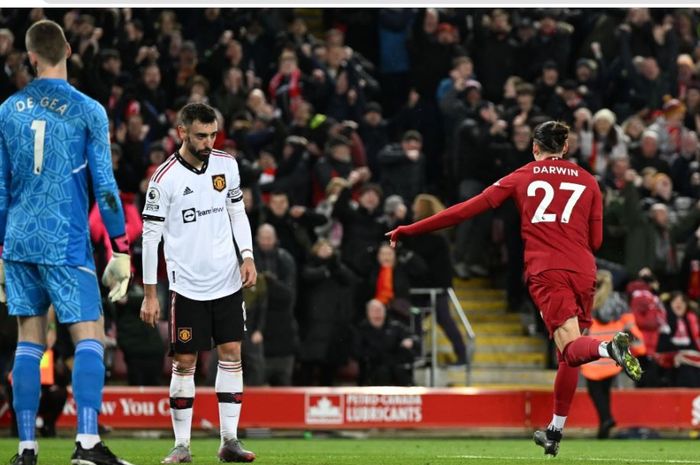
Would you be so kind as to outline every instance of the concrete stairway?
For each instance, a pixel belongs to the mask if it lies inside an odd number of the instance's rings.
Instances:
[[[506,313],[505,291],[491,288],[488,279],[475,279],[465,280],[455,279],[453,286],[456,294],[476,334],[476,344],[472,364],[470,387],[511,388],[536,387],[552,387],[555,371],[545,369],[546,361],[546,341],[541,338],[527,335],[518,313]],[[442,368],[437,372],[436,385],[465,386],[465,371],[454,368],[447,369]],[[438,335],[438,361],[445,364],[454,361],[451,344],[439,328]],[[424,323],[425,344],[430,344],[430,320],[425,318]],[[454,320],[459,322],[459,318],[453,311]],[[421,373],[417,373],[417,380],[422,381]]]

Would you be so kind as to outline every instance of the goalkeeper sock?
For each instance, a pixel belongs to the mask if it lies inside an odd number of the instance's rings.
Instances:
[[[219,360],[215,385],[215,390],[217,395],[219,410],[221,440],[222,444],[227,440],[237,438],[237,430],[242,404],[243,378],[241,361],[228,362]]]
[[[577,367],[583,364],[597,360],[602,357],[599,352],[600,341],[599,340],[589,336],[580,336],[571,342],[564,348],[563,355],[568,365],[572,367]]]
[[[40,377],[40,361],[43,355],[45,347],[43,345],[21,341],[17,346],[12,374],[13,388],[13,406],[16,413],[16,418],[20,442],[20,454],[23,449],[37,450],[37,444],[35,439],[36,417],[39,404],[41,384]]]
[[[177,362],[173,359],[170,387],[170,400],[171,416],[175,438],[175,446],[181,445],[189,447],[191,435],[191,427],[193,412],[193,406],[195,391],[194,375],[196,368],[195,366],[189,368],[179,367]]]
[[[76,344],[74,366],[72,377],[73,393],[77,408],[78,424],[76,440],[84,448],[89,449],[95,446],[100,440],[98,429],[98,415],[101,407],[105,373],[104,358],[104,349],[101,342],[95,339],[83,339]]]

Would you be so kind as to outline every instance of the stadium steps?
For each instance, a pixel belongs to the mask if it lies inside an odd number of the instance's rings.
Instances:
[[[490,280],[481,278],[467,280],[455,279],[453,285],[455,293],[471,324],[476,335],[476,342],[472,362],[470,385],[474,387],[505,388],[516,386],[546,388],[551,387],[556,371],[545,369],[547,345],[544,339],[528,335],[520,314],[507,312],[504,290],[492,288]],[[464,386],[466,381],[465,372],[455,367],[438,369],[436,385],[457,386]],[[438,327],[438,363],[449,363],[455,361],[451,345],[442,330]],[[426,337],[425,344],[430,344],[430,320],[426,318],[423,322]],[[422,373],[417,373],[417,380],[421,379]],[[458,316],[453,314],[455,321],[459,322]],[[463,334],[465,329],[459,327]]]

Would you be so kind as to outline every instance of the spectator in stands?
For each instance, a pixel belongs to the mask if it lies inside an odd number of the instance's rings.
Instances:
[[[407,202],[412,202],[416,195],[423,191],[425,187],[425,179],[426,163],[425,156],[422,151],[422,135],[417,131],[411,130],[404,133],[400,144],[392,144],[385,147],[380,151],[377,157],[381,172],[381,186],[385,195],[399,195]]]
[[[327,221],[325,217],[302,205],[295,205],[290,207],[289,200],[286,192],[280,191],[271,192],[268,207],[263,210],[263,221],[273,226],[276,232],[280,247],[290,253],[297,264],[303,264],[314,241],[313,227],[321,226]]]
[[[366,303],[366,317],[359,325],[356,331],[354,346],[354,356],[359,361],[360,369],[358,385],[365,386],[408,386],[413,385],[413,366],[415,338],[401,322],[387,318],[386,306],[378,300],[373,299]]]
[[[466,121],[458,128],[455,143],[456,152],[460,154],[459,173],[459,198],[463,201],[471,198],[505,174],[502,170],[501,150],[507,143],[507,123],[500,118],[494,105],[490,102],[482,102],[479,107],[479,118],[475,121]],[[484,276],[488,274],[487,252],[490,236],[493,213],[489,211],[481,215],[460,223],[457,229],[457,237],[454,251],[455,267],[459,276],[465,278],[471,276]]]
[[[684,104],[676,99],[668,99],[663,106],[663,112],[649,128],[650,131],[655,131],[658,136],[657,140],[660,153],[662,157],[668,159],[672,156],[680,151],[683,137],[689,130],[683,126],[686,109]]]
[[[354,281],[353,273],[344,263],[327,240],[321,239],[316,242],[311,250],[311,256],[301,273],[301,283],[304,289],[300,305],[302,325],[300,358],[301,364],[301,385],[310,385],[333,386],[336,370],[348,361],[351,338],[350,326],[352,319],[352,289],[351,285]]]
[[[266,383],[266,366],[264,352],[264,336],[267,320],[269,296],[266,275],[260,275],[252,288],[243,288],[243,296],[246,308],[246,331],[244,337],[242,349],[242,360],[246,376],[244,380],[247,386],[259,386]]]
[[[212,96],[212,104],[222,112],[226,122],[231,122],[236,114],[245,110],[246,99],[249,91],[248,87],[245,81],[245,77],[242,70],[233,66],[223,71],[223,81],[221,86],[215,90]]]
[[[341,247],[341,255],[344,259],[346,264],[359,276],[366,276],[371,267],[372,256],[383,239],[386,228],[381,219],[382,212],[380,208],[383,194],[381,188],[375,184],[367,184],[360,189],[357,205],[352,201],[350,189],[346,187],[340,193],[333,210],[333,217],[337,218],[343,228],[343,237]],[[349,184],[353,186],[353,180],[357,179],[359,175],[350,178]]]
[[[630,155],[639,153],[642,136],[646,128],[643,120],[638,116],[633,116],[625,120],[622,126],[628,153]]]
[[[278,246],[275,230],[270,224],[262,224],[257,230],[254,254],[257,268],[259,273],[264,276],[267,285],[268,299],[268,310],[265,327],[262,332],[264,344],[265,364],[265,381],[272,386],[291,386],[295,356],[298,346],[298,325],[293,311],[297,294],[297,270],[293,257],[285,250]]]
[[[546,62],[551,61],[555,64],[560,75],[568,72],[570,48],[571,46],[571,35],[573,31],[573,27],[567,23],[559,21],[558,10],[553,8],[544,8],[539,11],[539,18],[537,32],[530,50],[532,54],[528,57],[531,63],[530,68],[535,74]]]
[[[631,345],[631,352],[638,358],[646,353],[642,334],[635,324],[635,316],[630,312],[624,297],[619,293],[613,291],[612,275],[609,271],[599,270],[596,277],[596,289],[592,309],[592,324],[588,331],[589,335],[601,341],[610,341],[613,335],[621,331],[626,331],[632,334],[634,341]],[[622,369],[609,359],[601,359],[583,365],[581,372],[587,382],[588,393],[595,406],[599,420],[598,439],[605,439],[609,437],[610,431],[616,424],[610,410],[610,393],[613,382]]]
[[[307,91],[303,83],[303,74],[298,65],[296,54],[291,50],[284,50],[279,57],[279,65],[278,72],[274,75],[270,81],[268,92],[271,103],[279,108],[282,113],[282,119],[287,123],[291,121],[293,112],[302,99],[304,91]]]
[[[439,103],[443,98],[447,92],[453,89],[457,86],[462,86],[467,81],[475,78],[473,61],[467,56],[458,56],[452,60],[452,68],[449,73],[449,76],[442,79],[439,83],[436,93],[436,99]]]
[[[518,43],[510,36],[511,28],[509,13],[503,9],[493,9],[488,15],[475,14],[474,23],[474,32],[467,42],[467,47],[469,54],[474,60],[474,66],[479,78],[484,84],[484,96],[488,101],[501,102],[503,85],[508,77],[517,73]],[[495,61],[493,57],[500,57]]]
[[[382,105],[389,114],[394,114],[405,100],[408,94],[409,86],[410,59],[406,45],[416,12],[412,9],[384,8],[379,11],[378,25],[379,39],[379,69],[381,85],[383,92],[383,98]]]
[[[149,139],[154,140],[163,137],[167,132],[170,125],[165,113],[168,108],[168,100],[166,92],[161,86],[162,82],[160,68],[156,62],[149,62],[141,69],[141,81],[137,89],[137,97],[141,107],[141,113],[145,122],[149,127]]]
[[[637,279],[629,283],[626,290],[630,298],[629,305],[634,316],[636,325],[641,331],[646,351],[646,355],[638,358],[643,370],[642,379],[637,383],[637,387],[658,387],[660,383],[659,369],[656,356],[661,326],[665,323],[665,310],[663,304],[657,295],[659,288],[659,282],[648,267],[639,271]]]
[[[660,365],[669,371],[670,385],[674,387],[684,387],[695,388],[700,387],[700,325],[696,311],[691,305],[687,296],[681,292],[674,292],[671,296],[667,307],[665,324],[660,328],[658,351]]]
[[[369,273],[367,288],[369,292],[364,294],[364,302],[373,298],[380,301],[386,306],[390,318],[396,318],[406,323],[410,322],[412,318],[411,311],[411,300],[410,289],[418,278],[429,271],[424,260],[410,249],[395,250],[387,243],[383,243],[379,246],[376,256],[376,260]]]
[[[672,94],[672,89],[676,68],[675,58],[671,63],[666,62],[671,55],[675,56],[674,50],[657,57],[653,52],[641,53],[634,53],[635,45],[632,41],[632,28],[627,24],[623,24],[618,28],[620,40],[620,58],[625,69],[631,85],[632,96],[637,99],[644,109],[651,111],[661,109],[663,102],[663,96]],[[668,37],[668,42],[662,30],[661,37],[652,37],[657,42],[664,42],[661,47],[652,44],[654,51],[664,49],[663,45],[676,48],[674,37]],[[641,61],[639,67],[634,66],[633,59],[636,55],[644,57]],[[645,49],[648,45],[648,40],[647,43],[638,45]],[[666,34],[674,34],[670,31]]]
[[[309,205],[311,196],[310,187],[311,187],[310,156],[307,150],[308,140],[299,136],[288,136],[285,140],[281,155],[276,163],[276,170],[274,174],[274,178],[265,183],[260,183],[260,188],[263,193],[269,193],[277,191],[285,193],[293,205]]]
[[[350,181],[353,186],[357,183],[369,180],[371,173],[364,167],[353,165],[351,151],[350,140],[342,136],[337,136],[329,140],[326,155],[315,164],[313,171],[314,184],[315,188],[314,197],[314,205],[323,199],[323,193],[330,180],[334,177],[341,177]]]
[[[685,131],[682,137],[681,146],[671,166],[671,173],[674,189],[682,196],[695,198],[699,198],[698,182],[693,180],[694,174],[698,172],[698,163],[700,160],[700,148],[697,133],[694,131]]]
[[[679,281],[679,287],[689,298],[697,303],[700,303],[700,227],[695,232],[688,240],[685,246],[681,267]]]
[[[462,365],[466,363],[466,348],[462,336],[453,319],[450,312],[447,290],[452,287],[453,273],[448,240],[444,232],[436,232],[419,236],[407,237],[404,241],[404,246],[413,252],[424,261],[428,271],[412,280],[413,287],[423,288],[437,288],[443,292],[437,295],[435,312],[436,310],[437,321],[447,336],[452,346],[455,358],[457,364]],[[428,194],[419,194],[412,204],[413,221],[418,221],[431,216],[443,210],[444,206],[436,197]],[[416,302],[416,297],[412,300]]]
[[[700,220],[700,203],[693,206],[685,217],[675,224],[671,224],[668,207],[662,203],[654,203],[647,213],[641,208],[639,194],[635,184],[636,174],[631,170],[626,173],[626,184],[622,192],[624,199],[624,226],[627,231],[627,238],[625,248],[625,265],[629,274],[635,276],[643,267],[648,267],[660,281],[662,291],[676,289],[680,262],[677,251],[677,245],[679,241],[685,242],[687,238],[697,227]]]
[[[514,127],[525,125],[532,126],[532,122],[534,118],[541,117],[542,113],[541,109],[534,104],[535,94],[535,89],[533,85],[528,83],[523,83],[516,87],[516,105],[508,108],[503,116],[503,118],[508,124],[512,131]]]
[[[381,149],[389,144],[389,135],[388,122],[382,117],[382,108],[377,102],[369,102],[365,107],[364,117],[360,123],[358,133],[360,137],[364,142],[367,161],[367,166],[370,170],[373,182],[379,182],[381,175],[380,164],[378,160],[378,155]]]
[[[547,115],[557,114],[558,98],[557,91],[557,87],[559,83],[559,72],[557,63],[552,60],[547,60],[542,65],[540,77],[536,81],[536,93],[535,104]]]
[[[581,151],[593,173],[602,176],[610,164],[611,158],[623,156],[627,154],[626,146],[622,129],[616,123],[616,116],[611,110],[604,108],[594,114],[592,120],[592,126],[589,131],[585,129],[579,133],[581,137]]]
[[[645,168],[650,167],[659,172],[670,174],[670,167],[667,161],[661,158],[658,148],[658,142],[659,136],[655,131],[649,130],[645,130],[642,135],[638,151],[630,151],[632,166],[636,171],[641,173]]]
[[[13,32],[7,28],[2,28],[0,31],[0,65],[2,65],[2,71],[0,71],[0,98],[3,102],[14,90],[10,81],[11,77],[12,71],[8,66],[7,59],[10,54],[13,50],[14,38]]]
[[[123,160],[123,154],[121,146],[118,144],[113,143],[110,148],[112,165],[112,168],[117,185],[121,191],[133,193],[137,191],[138,181],[137,173],[134,172],[132,164],[127,160]]]
[[[409,215],[408,214],[408,210],[402,197],[398,195],[390,195],[385,199],[383,207],[384,213],[382,220],[383,222],[389,230],[393,229],[397,226],[403,224],[407,224]]]

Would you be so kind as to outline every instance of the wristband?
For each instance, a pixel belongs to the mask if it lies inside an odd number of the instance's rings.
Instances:
[[[128,238],[125,233],[124,235],[114,238],[110,238],[111,247],[113,252],[128,254],[129,252],[129,242]]]

